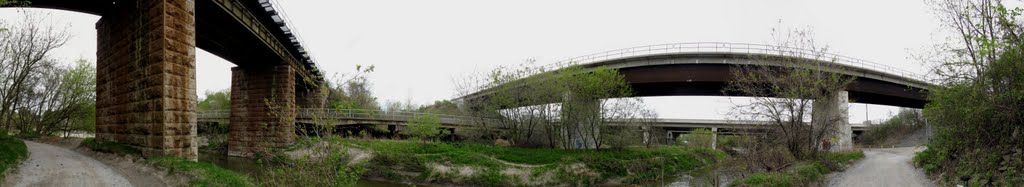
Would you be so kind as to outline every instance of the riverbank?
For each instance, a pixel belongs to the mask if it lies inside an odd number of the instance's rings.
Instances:
[[[543,186],[566,185],[582,186],[635,184],[647,181],[674,176],[680,173],[716,163],[727,156],[722,152],[708,149],[691,148],[676,146],[658,146],[650,148],[638,147],[615,150],[569,150],[540,148],[532,149],[474,144],[388,140],[340,139],[328,139],[328,142],[364,152],[369,155],[349,155],[354,159],[363,159],[367,168],[364,177],[382,180],[414,184],[497,186]]]
[[[762,172],[755,173],[729,183],[729,186],[822,186],[829,182],[824,180],[829,173],[844,170],[855,162],[864,158],[865,156],[864,152],[857,150],[856,151],[835,153],[831,152],[825,153],[819,159],[800,161],[778,171]]]

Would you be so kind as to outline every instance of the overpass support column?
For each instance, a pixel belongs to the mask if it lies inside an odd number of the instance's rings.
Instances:
[[[716,148],[717,142],[718,128],[716,127],[712,127],[711,130],[712,134],[711,141],[711,149],[715,150]]]
[[[106,10],[95,25],[97,30],[97,88],[96,139],[104,141],[110,141],[129,145],[139,149],[145,157],[160,156],[175,156],[193,160],[197,160],[196,123],[195,42],[194,0],[152,0],[150,1],[119,1]]]
[[[581,98],[572,98],[572,95],[567,95],[561,107],[563,139],[566,143],[562,143],[565,149],[592,149],[597,148],[597,144],[600,137],[601,115],[601,104],[599,99]]]
[[[286,146],[294,140],[295,102],[295,74],[292,68],[287,65],[272,66],[236,67],[232,68],[231,108],[228,145],[228,155],[233,156],[248,157],[266,150],[263,148],[274,148]]]
[[[826,98],[813,101],[812,106],[812,123],[814,123],[816,128],[824,126],[831,126],[834,130],[830,134],[831,136],[826,135],[827,141],[831,142],[831,147],[829,149],[832,151],[843,151],[852,149],[852,130],[848,120],[848,92],[844,91],[839,91]]]

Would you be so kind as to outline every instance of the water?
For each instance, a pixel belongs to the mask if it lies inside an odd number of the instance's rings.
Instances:
[[[232,157],[225,155],[201,152],[199,156],[199,161],[201,162],[210,163],[226,169],[241,173],[251,177],[261,174],[265,170],[264,166],[250,159],[237,157]],[[377,181],[365,179],[360,179],[355,186],[360,187],[408,187],[413,185],[404,184],[385,181]]]

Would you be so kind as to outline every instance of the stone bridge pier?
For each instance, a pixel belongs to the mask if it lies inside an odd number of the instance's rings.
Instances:
[[[129,145],[139,149],[145,157],[166,155],[181,157],[193,160],[197,159],[197,146],[194,138],[196,134],[196,112],[195,51],[196,43],[194,11],[194,2],[190,0],[151,0],[149,1],[120,1],[108,9],[96,24],[97,34],[97,88],[96,138],[102,141],[111,141]]]
[[[291,66],[285,65],[277,65],[275,66],[264,66],[238,67],[232,68],[231,104],[228,145],[228,154],[231,156],[250,157],[265,150],[265,148],[285,147],[292,142],[295,136],[294,131],[294,123],[296,115],[295,73]]]

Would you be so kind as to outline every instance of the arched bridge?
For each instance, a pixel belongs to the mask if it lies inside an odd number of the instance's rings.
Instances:
[[[316,90],[322,82],[322,76],[308,50],[303,47],[301,41],[277,5],[276,1],[268,0],[31,0],[27,7],[57,9],[86,13],[101,16],[97,24],[97,98],[96,139],[127,144],[140,149],[144,156],[168,155],[197,159],[196,130],[196,97],[195,51],[197,47],[238,65],[232,69],[231,107],[230,120],[229,154],[237,156],[250,155],[257,141],[269,141],[271,146],[289,145],[294,137],[292,124],[279,123],[295,116],[293,109],[280,110],[271,115],[272,108],[308,107],[323,101]]]

